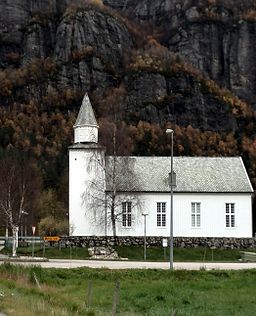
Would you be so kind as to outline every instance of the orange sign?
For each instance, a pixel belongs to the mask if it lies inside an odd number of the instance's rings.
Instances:
[[[57,242],[61,239],[60,238],[59,236],[45,236],[44,239],[44,241],[52,241]]]

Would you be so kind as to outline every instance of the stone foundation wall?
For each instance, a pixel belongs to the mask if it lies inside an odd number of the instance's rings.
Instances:
[[[256,238],[224,238],[188,237],[174,237],[174,247],[189,248],[205,247],[209,248],[214,247],[214,248],[237,249],[243,248],[246,249],[251,249],[256,248]],[[100,246],[112,246],[115,244],[121,246],[142,246],[144,243],[144,237],[116,237],[116,244],[114,237],[99,237],[93,236],[91,237],[62,237],[61,242],[66,246],[70,246],[84,247],[91,246],[89,247]],[[147,237],[147,246],[162,246],[163,237]]]

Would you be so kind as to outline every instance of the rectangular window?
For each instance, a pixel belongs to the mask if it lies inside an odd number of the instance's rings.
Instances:
[[[166,202],[157,202],[157,227],[166,227]]]
[[[226,227],[235,227],[235,203],[226,203]]]
[[[123,202],[122,205],[122,226],[125,227],[131,227],[132,222],[131,211],[131,207],[132,203],[130,202]]]
[[[201,225],[201,204],[197,202],[192,202],[191,205],[191,226],[194,227],[200,227]]]

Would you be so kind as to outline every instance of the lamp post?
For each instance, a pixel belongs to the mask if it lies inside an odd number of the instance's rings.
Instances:
[[[32,238],[32,257],[34,257],[34,250],[35,236],[36,227],[34,224],[32,227],[33,240]]]
[[[30,214],[26,211],[22,210],[21,213],[21,217],[22,215],[21,220],[22,218],[21,227],[21,236],[27,236],[27,216]]]
[[[147,212],[143,212],[142,214],[144,218],[144,261],[146,261],[146,217],[148,214]]]
[[[170,270],[173,270],[173,188],[175,184],[173,177],[173,136],[174,132],[173,130],[168,128],[167,130],[166,128],[166,135],[171,134],[171,171],[169,174],[169,183],[171,196],[170,199]]]

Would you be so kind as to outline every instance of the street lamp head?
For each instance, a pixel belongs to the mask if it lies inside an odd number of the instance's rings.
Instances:
[[[166,130],[166,134],[173,134],[174,132],[172,129],[168,128]]]

